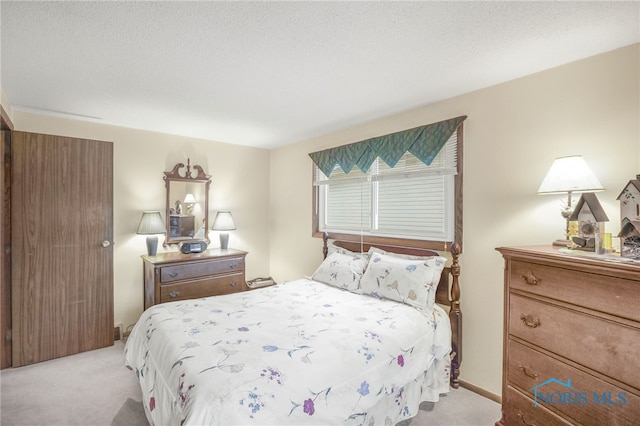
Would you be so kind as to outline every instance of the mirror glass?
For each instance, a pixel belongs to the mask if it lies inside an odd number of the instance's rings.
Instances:
[[[176,164],[171,172],[165,172],[166,200],[166,209],[165,214],[167,231],[165,238],[164,246],[175,244],[194,239],[210,242],[208,232],[209,225],[208,210],[208,198],[210,183],[210,178],[199,165],[191,167],[189,159],[186,166],[182,163]]]

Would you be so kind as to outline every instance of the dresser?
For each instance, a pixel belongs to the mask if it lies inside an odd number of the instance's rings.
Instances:
[[[640,264],[598,258],[594,256],[565,254],[550,246],[497,248],[504,258],[505,268],[502,416],[495,426],[528,425],[546,426],[555,425],[637,425],[640,421]]]
[[[144,308],[164,302],[227,294],[246,290],[245,273],[245,262],[246,252],[232,249],[211,249],[201,253],[191,254],[183,254],[179,252],[172,252],[160,253],[155,256],[142,255],[143,263],[144,289]]]

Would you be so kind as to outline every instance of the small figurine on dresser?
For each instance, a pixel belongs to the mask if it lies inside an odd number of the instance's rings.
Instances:
[[[640,260],[640,175],[636,175],[636,180],[630,180],[617,198],[620,202],[621,231],[618,235],[621,239],[621,256],[636,260]]]
[[[596,239],[605,229],[605,223],[609,221],[605,212],[594,193],[583,193],[569,219],[570,222],[578,222],[578,235],[571,238],[575,249],[587,251],[595,251],[596,247]]]

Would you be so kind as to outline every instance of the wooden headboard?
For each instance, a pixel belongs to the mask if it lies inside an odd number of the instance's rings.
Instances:
[[[454,389],[459,387],[459,369],[462,359],[462,314],[460,304],[460,289],[459,280],[460,272],[459,257],[461,253],[460,247],[457,243],[453,243],[450,248],[451,258],[451,264],[444,268],[436,292],[436,303],[449,307],[449,317],[451,325],[452,337],[451,366],[451,385]],[[333,244],[353,252],[367,252],[370,247],[376,247],[388,252],[417,256],[437,256],[442,255],[435,250],[380,244],[371,244],[349,241],[333,240]],[[325,232],[323,236],[323,254],[326,259],[328,251],[328,240],[332,238]]]

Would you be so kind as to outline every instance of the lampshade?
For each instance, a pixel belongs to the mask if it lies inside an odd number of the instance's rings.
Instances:
[[[581,156],[568,156],[555,159],[538,190],[536,194],[553,194],[573,192],[597,192],[605,190],[602,185]]]
[[[138,227],[137,234],[144,235],[162,234],[166,233],[165,224],[159,211],[145,211],[142,216]]]
[[[232,215],[229,211],[219,211],[216,216],[211,230],[222,231],[226,231],[235,230],[236,228]]]
[[[194,195],[191,193],[187,193],[184,199],[184,203],[195,203],[196,201]]]

